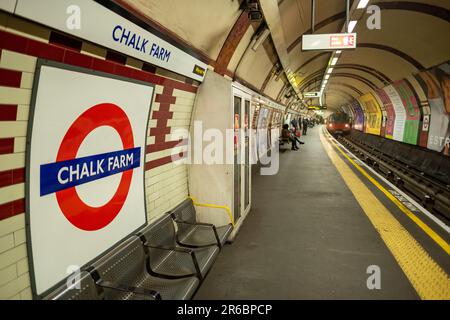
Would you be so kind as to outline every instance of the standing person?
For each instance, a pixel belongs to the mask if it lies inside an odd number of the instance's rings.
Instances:
[[[303,120],[303,124],[302,122],[303,128],[303,135],[307,135],[308,123],[309,125],[308,119],[305,117]]]
[[[298,122],[296,118],[294,118],[291,122],[291,125],[296,129],[294,130],[298,130]]]

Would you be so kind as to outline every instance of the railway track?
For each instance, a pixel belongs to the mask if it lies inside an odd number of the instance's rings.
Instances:
[[[410,195],[424,207],[442,220],[445,224],[450,225],[450,185],[427,174],[420,170],[391,157],[376,149],[353,139],[349,136],[345,137],[341,136],[337,139],[359,158],[385,177],[403,191]]]

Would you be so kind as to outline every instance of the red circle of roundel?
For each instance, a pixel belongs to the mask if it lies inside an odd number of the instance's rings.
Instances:
[[[123,149],[129,149],[134,147],[134,142],[131,124],[125,112],[119,106],[109,103],[102,103],[94,106],[87,110],[76,119],[67,132],[63,139],[57,155],[56,162],[75,159],[78,151],[82,143],[88,134],[97,128],[103,126],[109,126],[115,129],[120,136],[123,145]],[[60,208],[67,219],[75,226],[80,229],[87,231],[95,231],[104,228],[113,221],[120,211],[127,197],[131,183],[133,171],[129,170],[122,173],[120,183],[116,192],[109,202],[100,207],[93,207],[86,204],[80,199],[75,187],[56,192],[56,197]]]

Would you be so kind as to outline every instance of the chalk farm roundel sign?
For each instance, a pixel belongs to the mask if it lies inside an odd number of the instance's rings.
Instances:
[[[41,295],[67,277],[77,267],[81,267],[142,226],[146,223],[144,172],[147,125],[154,88],[145,84],[57,64],[45,64],[39,61],[33,93],[32,118],[30,123],[27,189],[28,193],[27,218],[28,222],[29,248],[35,294]]]

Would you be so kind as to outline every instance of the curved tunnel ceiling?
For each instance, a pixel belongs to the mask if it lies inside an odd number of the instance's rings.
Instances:
[[[408,77],[420,70],[432,67],[448,60],[450,55],[450,45],[447,40],[450,27],[449,1],[370,1],[368,5],[375,4],[381,8],[381,30],[369,30],[366,26],[367,13],[363,15],[354,31],[358,33],[358,45],[356,50],[342,52],[330,80],[327,95],[327,103],[332,109],[348,102],[336,92],[342,89],[332,86],[337,83],[351,85],[353,94],[355,89],[363,94],[384,86],[393,81]],[[285,21],[285,28],[289,25],[298,27],[298,32],[287,48],[296,65],[296,72],[299,79],[301,89],[314,91],[320,89],[320,80],[322,79],[331,54],[326,52],[301,52],[301,35],[311,33],[310,20],[311,0],[282,0],[280,4],[281,15],[292,21]],[[340,32],[345,20],[344,1],[326,1],[335,4],[329,6],[326,10],[316,15],[316,33]],[[301,24],[293,21],[301,16],[306,17],[306,23]],[[296,11],[297,6],[297,16],[291,11]],[[321,10],[320,4],[316,10]],[[319,4],[324,2],[315,1]]]
[[[420,0],[408,1],[371,0],[368,5],[378,5],[381,10],[381,30],[369,30],[366,26],[366,21],[370,15],[364,10],[357,12],[361,17],[354,31],[358,34],[358,49],[342,52],[327,88],[327,103],[330,109],[338,108],[350,99],[380,88],[400,79],[407,78],[418,71],[438,65],[450,59],[450,43],[447,39],[450,32],[450,0]],[[265,25],[264,21],[251,22],[245,9],[247,0],[208,1],[200,0],[191,0],[189,6],[180,6],[178,0],[113,0],[117,3],[132,11],[151,24],[160,28],[199,56],[217,72],[283,103],[288,104],[294,100],[289,93],[290,84],[280,67],[280,62],[277,55],[278,50],[270,36],[254,51],[252,47]],[[311,33],[311,0],[263,0],[273,1],[279,10],[279,27],[283,30],[290,69],[294,72],[296,81],[302,90],[317,90],[332,52],[301,52],[302,35]],[[315,33],[337,33],[342,31],[345,23],[345,0],[316,0]],[[352,1],[354,9],[359,0]]]

